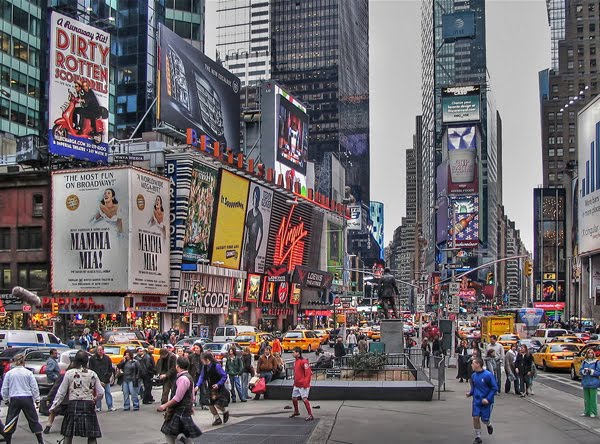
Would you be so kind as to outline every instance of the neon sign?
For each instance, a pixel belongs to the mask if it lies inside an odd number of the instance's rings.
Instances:
[[[308,236],[308,232],[305,228],[305,224],[302,220],[296,225],[292,225],[291,222],[294,210],[294,206],[292,206],[287,217],[283,217],[276,236],[276,244],[274,262],[276,264],[286,264],[291,271],[296,265],[302,265],[304,249],[305,244],[304,239]]]

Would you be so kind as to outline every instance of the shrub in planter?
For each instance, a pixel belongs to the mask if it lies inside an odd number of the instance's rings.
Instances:
[[[360,353],[352,356],[348,361],[348,365],[352,368],[356,370],[380,370],[384,368],[386,364],[387,359],[385,354],[373,353],[369,352],[367,353]]]

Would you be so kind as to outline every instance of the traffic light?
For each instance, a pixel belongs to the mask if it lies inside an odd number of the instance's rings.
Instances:
[[[52,314],[58,314],[59,312],[59,304],[55,302],[53,302],[52,305]]]
[[[530,261],[526,261],[525,264],[525,274],[527,277],[531,276],[532,272],[532,264]]]
[[[486,278],[486,283],[489,285],[493,285],[494,281],[494,273],[492,272],[488,272]]]

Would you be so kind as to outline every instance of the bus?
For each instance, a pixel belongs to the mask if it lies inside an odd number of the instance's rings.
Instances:
[[[497,315],[510,315],[514,317],[515,321],[515,333],[524,338],[537,329],[539,324],[546,324],[547,320],[544,309],[538,308],[521,307],[519,308],[507,308],[498,310]]]

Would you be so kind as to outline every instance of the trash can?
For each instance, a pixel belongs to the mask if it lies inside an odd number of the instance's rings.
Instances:
[[[379,342],[370,342],[369,345],[369,352],[373,353],[377,353],[381,354],[385,353],[385,343]]]

